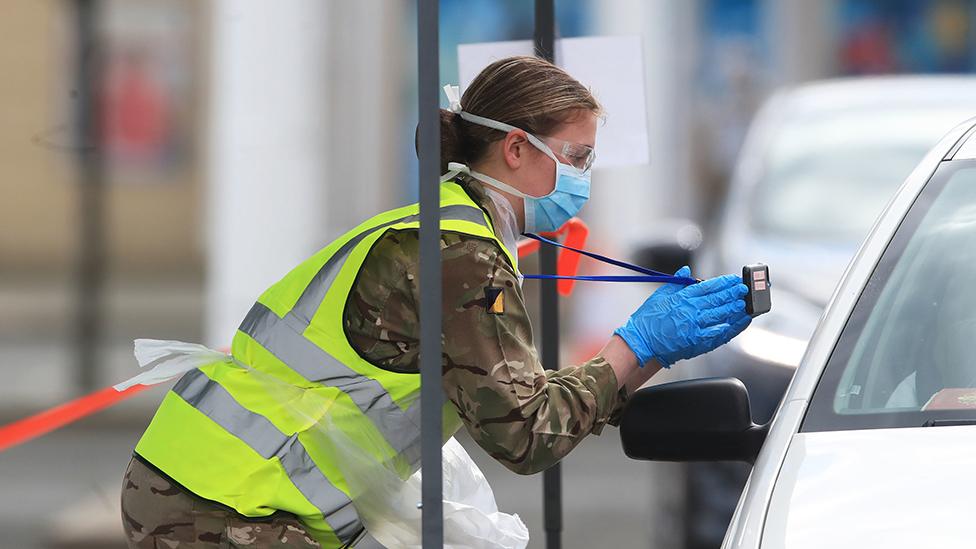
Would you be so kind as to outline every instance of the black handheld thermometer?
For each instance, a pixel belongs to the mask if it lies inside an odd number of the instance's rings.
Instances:
[[[744,299],[746,304],[746,311],[750,316],[755,317],[771,311],[771,299],[769,277],[769,267],[764,264],[759,263],[745,266],[742,271],[742,278],[749,290]]]

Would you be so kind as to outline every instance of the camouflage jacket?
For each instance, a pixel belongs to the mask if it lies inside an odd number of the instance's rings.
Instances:
[[[550,467],[568,453],[589,433],[598,434],[626,398],[624,391],[618,391],[616,377],[608,362],[599,356],[583,364],[548,372],[543,370],[533,343],[532,329],[516,273],[497,243],[467,235],[445,232],[441,235],[443,302],[443,385],[446,397],[454,403],[470,435],[489,454],[515,472],[529,474]],[[390,231],[381,237],[370,252],[353,287],[344,310],[344,323],[349,340],[360,355],[379,367],[400,372],[418,372],[419,330],[418,231]],[[493,221],[500,219],[497,209],[480,184],[469,181],[464,184],[470,195],[488,212]],[[489,311],[485,288],[502,295],[496,312]]]

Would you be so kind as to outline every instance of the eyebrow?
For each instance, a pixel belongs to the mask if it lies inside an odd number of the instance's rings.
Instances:
[[[557,137],[555,138],[564,141],[568,143],[581,145],[586,146],[592,149],[595,149],[595,144],[586,142],[571,140],[573,139],[569,139]]]

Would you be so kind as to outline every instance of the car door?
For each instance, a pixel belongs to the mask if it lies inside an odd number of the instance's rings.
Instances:
[[[976,204],[976,161],[944,162],[913,205],[885,251],[852,312],[816,388],[799,432],[792,440],[771,498],[763,535],[762,547],[884,547],[963,546],[973,538],[971,494],[976,493],[976,476],[971,474],[972,455],[976,455]]]

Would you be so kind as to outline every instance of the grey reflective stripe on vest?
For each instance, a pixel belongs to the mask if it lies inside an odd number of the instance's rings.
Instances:
[[[277,457],[290,480],[303,495],[309,501],[321,512],[325,521],[342,542],[350,542],[363,526],[349,498],[330,481],[313,462],[296,434],[290,436],[282,432],[263,416],[252,412],[240,405],[226,389],[199,370],[192,370],[182,377],[172,390],[189,404],[206,415],[225,430],[232,433],[265,459]]]
[[[310,282],[292,310],[283,319],[259,302],[253,306],[240,328],[278,359],[308,380],[335,387],[347,394],[376,427],[390,445],[412,465],[418,464],[420,458],[419,419],[420,408],[415,402],[404,412],[378,381],[362,375],[336,359],[303,335],[349,254],[369,234],[396,224],[419,221],[419,215],[411,215],[369,228],[351,238],[330,257]],[[277,429],[268,419],[241,406],[225,389],[197,369],[183,377],[173,390],[183,399],[267,459],[277,457],[291,480],[303,495],[319,509],[334,532],[345,542],[357,533],[362,525],[350,500],[324,476],[295,435],[289,436]],[[464,204],[441,207],[441,220],[469,221],[488,228],[484,210]]]
[[[419,215],[414,214],[371,227],[352,237],[337,250],[318,271],[289,312],[282,318],[260,303],[256,303],[249,312],[239,329],[251,337],[282,362],[309,380],[341,389],[373,423],[391,446],[411,464],[416,464],[420,460],[419,431],[419,406],[409,406],[405,411],[395,402],[378,381],[360,374],[332,356],[303,335],[352,250],[369,235],[393,225],[419,221]],[[488,227],[485,212],[479,208],[466,205],[453,205],[441,207],[441,220],[446,221],[465,221]]]
[[[239,329],[250,336],[278,359],[310,381],[337,388],[347,394],[365,416],[370,419],[394,450],[401,454],[412,464],[419,460],[419,406],[411,406],[405,411],[397,404],[378,381],[360,374],[332,356],[320,347],[302,335],[305,327],[289,313],[282,319],[261,303],[256,303],[251,309]]]

